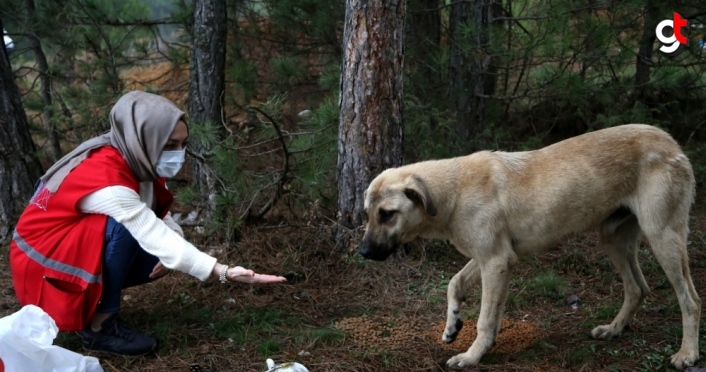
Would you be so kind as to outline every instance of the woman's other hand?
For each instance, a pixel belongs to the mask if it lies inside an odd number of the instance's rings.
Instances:
[[[156,266],[153,269],[149,276],[150,279],[157,279],[165,275],[169,272],[169,269],[164,266],[163,266],[161,262],[158,262]]]

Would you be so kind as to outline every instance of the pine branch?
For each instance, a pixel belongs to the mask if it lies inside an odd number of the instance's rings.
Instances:
[[[107,26],[138,26],[151,27],[163,25],[170,25],[181,24],[180,22],[172,20],[169,16],[168,18],[164,18],[152,20],[136,20],[126,21],[115,19],[104,19],[97,21],[86,22],[79,20],[72,22],[72,25],[81,26],[94,26],[98,25]]]

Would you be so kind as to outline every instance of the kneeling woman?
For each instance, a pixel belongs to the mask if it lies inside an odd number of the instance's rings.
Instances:
[[[128,326],[119,316],[121,291],[125,288],[150,282],[164,275],[171,269],[189,274],[203,281],[212,275],[224,282],[273,283],[285,281],[283,277],[257,274],[240,266],[228,267],[184,240],[182,231],[168,213],[174,198],[165,185],[165,178],[174,177],[183,163],[188,132],[183,113],[169,100],[150,93],[133,91],[120,98],[110,113],[111,130],[103,135],[84,142],[48,170],[17,224],[11,245],[10,262],[15,290],[20,303],[38,305],[52,317],[61,331],[82,331],[83,347],[88,350],[104,351],[122,355],[144,355],[155,348],[156,340]]]

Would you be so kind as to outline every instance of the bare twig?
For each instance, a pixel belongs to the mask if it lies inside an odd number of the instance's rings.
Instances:
[[[229,137],[232,137],[234,133],[233,132],[228,126],[226,120],[224,106],[225,108],[224,96],[225,90],[222,90],[219,98],[220,102],[221,110],[221,123],[225,129],[229,133]]]
[[[281,171],[278,178],[275,183],[275,192],[267,203],[261,207],[257,213],[253,214],[249,214],[249,217],[255,219],[259,219],[270,210],[281,196],[283,187],[287,180],[287,174],[289,170],[289,160],[290,154],[288,150],[286,141],[285,141],[283,132],[275,120],[269,115],[262,110],[256,107],[248,106],[248,109],[256,111],[261,114],[270,121],[278,135],[279,141],[282,147],[283,155],[283,162]]]

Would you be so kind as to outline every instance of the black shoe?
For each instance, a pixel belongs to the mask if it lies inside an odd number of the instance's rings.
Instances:
[[[102,322],[100,331],[96,332],[91,330],[90,325],[82,332],[83,342],[83,348],[92,351],[98,351],[127,356],[138,356],[147,354],[153,350],[156,345],[156,340],[138,331],[133,329],[120,319],[117,312]]]

